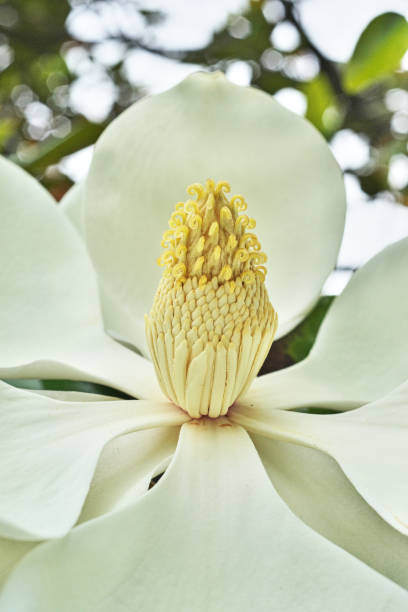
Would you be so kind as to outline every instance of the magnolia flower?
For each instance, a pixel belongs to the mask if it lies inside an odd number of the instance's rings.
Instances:
[[[0,600],[0,612],[237,611],[401,611],[408,604],[408,572],[407,407],[408,336],[407,239],[388,247],[360,270],[330,308],[309,357],[291,368],[253,379],[277,329],[280,336],[294,327],[316,303],[323,283],[335,261],[344,222],[344,196],[340,172],[321,136],[307,123],[259,91],[235,87],[218,74],[195,74],[167,93],[140,101],[111,124],[98,142],[87,182],[71,191],[60,209],[36,181],[7,161],[0,159],[1,225],[0,374],[5,380],[22,377],[71,379],[101,383],[140,399],[118,399],[70,392],[36,393],[1,383],[0,570],[7,578]],[[163,275],[157,294],[159,241],[169,215],[170,227],[163,237]],[[301,413],[304,407],[323,407],[341,412],[328,415]],[[147,338],[154,364],[147,358],[143,314],[147,313]],[[230,197],[225,181],[229,182],[239,197]],[[153,477],[165,473],[149,491]],[[184,188],[194,183],[186,202]]]

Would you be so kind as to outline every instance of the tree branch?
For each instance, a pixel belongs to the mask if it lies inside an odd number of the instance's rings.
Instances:
[[[307,33],[304,29],[297,13],[295,4],[290,0],[281,0],[285,8],[286,15],[286,19],[296,27],[304,41],[319,60],[321,66],[321,70],[325,73],[333,88],[336,94],[343,98],[347,97],[345,93],[335,64],[326,58],[310,39]]]

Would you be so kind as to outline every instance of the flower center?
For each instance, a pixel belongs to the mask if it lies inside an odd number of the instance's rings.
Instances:
[[[162,245],[166,250],[157,262],[165,268],[150,313],[146,318],[146,336],[160,385],[165,395],[194,418],[205,416],[216,418],[227,413],[233,402],[245,392],[262,365],[272,343],[277,326],[277,315],[270,302],[264,283],[266,257],[255,234],[248,231],[255,228],[255,221],[242,213],[248,208],[241,194],[228,199],[226,195],[230,190],[229,183],[208,180],[205,186],[194,184],[187,188],[188,195],[196,198],[177,203],[169,221],[169,230],[164,232]]]

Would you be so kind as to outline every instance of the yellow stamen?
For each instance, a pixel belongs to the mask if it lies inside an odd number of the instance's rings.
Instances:
[[[215,418],[225,414],[236,399],[244,393],[262,365],[273,339],[277,325],[277,316],[270,302],[264,285],[266,256],[262,251],[257,236],[249,231],[255,227],[255,221],[242,212],[248,208],[245,199],[240,194],[228,200],[226,194],[231,190],[228,183],[208,180],[205,186],[195,183],[187,189],[188,194],[196,199],[177,203],[169,222],[170,229],[164,232],[162,245],[166,250],[157,262],[165,268],[149,317],[146,315],[146,334],[155,367],[163,392],[173,401],[195,418],[205,415]]]

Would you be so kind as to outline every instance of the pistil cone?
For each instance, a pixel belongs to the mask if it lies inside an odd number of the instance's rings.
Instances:
[[[244,214],[246,204],[242,195],[228,199],[226,195],[230,189],[228,183],[208,180],[205,187],[199,184],[191,185],[186,191],[195,198],[177,204],[169,222],[169,229],[163,235],[162,246],[167,250],[157,262],[165,268],[149,316],[146,315],[146,336],[160,386],[167,397],[195,418],[206,416],[214,418],[227,414],[230,407],[246,391],[262,365],[273,341],[277,326],[277,315],[271,304],[264,284],[266,255],[262,253],[257,236],[249,231],[255,227],[255,221]]]

